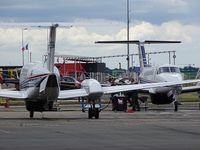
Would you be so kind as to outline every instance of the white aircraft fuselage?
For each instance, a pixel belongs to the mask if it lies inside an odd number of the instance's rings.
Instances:
[[[27,110],[32,111],[42,111],[51,110],[53,107],[53,102],[58,98],[59,94],[59,78],[60,76],[57,68],[55,66],[54,71],[54,73],[52,73],[47,69],[41,65],[37,63],[31,63],[24,65],[21,71],[20,78],[20,84],[19,82],[20,87],[20,91],[26,91],[28,95],[26,99],[26,104]]]
[[[20,80],[20,90],[29,90],[28,99],[32,99],[33,101],[39,99],[47,99],[52,100],[58,97],[59,93],[58,94],[59,88],[58,84],[59,78],[59,73],[55,67],[56,73],[52,73],[47,69],[39,64],[35,63],[29,63],[31,64],[24,65],[21,71]],[[55,90],[53,93],[51,93],[51,90]],[[56,90],[54,89],[58,89]]]
[[[60,79],[60,75],[58,70],[55,66],[54,69],[54,73],[52,73],[47,69],[40,64],[36,63],[30,63],[28,64],[23,66],[20,77],[20,91],[25,91],[28,93],[28,97],[26,99],[26,107],[28,111],[47,111],[52,110],[54,101],[58,99],[60,91],[59,83]],[[103,94],[104,93],[100,83],[97,80],[93,79],[86,79],[81,83],[81,87],[86,90],[87,96],[90,100],[100,99]]]
[[[183,78],[178,67],[177,66],[168,64],[169,65],[163,65],[156,67],[144,67],[139,77],[140,82],[142,83],[146,83],[165,82],[182,82],[183,80]],[[148,89],[151,97],[152,102],[156,104],[167,104],[172,102],[175,100],[173,95],[180,94],[182,89],[182,85],[176,85],[174,86],[164,87],[154,88]]]

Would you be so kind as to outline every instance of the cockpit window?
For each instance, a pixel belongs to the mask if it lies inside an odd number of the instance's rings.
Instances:
[[[180,73],[180,69],[177,67],[160,67],[158,71],[158,74],[163,73],[170,73],[168,72],[175,73]]]
[[[158,74],[163,73],[165,73],[170,72],[170,68],[168,67],[161,67],[160,69],[159,67]]]
[[[176,73],[180,73],[180,69],[177,67],[170,67],[171,72]]]

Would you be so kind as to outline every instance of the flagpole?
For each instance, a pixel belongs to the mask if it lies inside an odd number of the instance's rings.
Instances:
[[[24,45],[24,30],[27,30],[27,28],[22,28],[22,63],[23,67],[25,63],[25,59],[24,56],[25,58],[24,53],[25,48]]]
[[[29,44],[27,43],[25,47],[25,51],[26,49],[28,53],[28,62],[31,62],[31,51],[29,49]]]
[[[22,29],[22,50],[21,48],[22,52],[22,66],[24,66],[24,47],[23,34],[23,30],[25,29]]]

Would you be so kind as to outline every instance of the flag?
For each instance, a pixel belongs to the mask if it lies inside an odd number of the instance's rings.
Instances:
[[[26,44],[25,49],[26,50],[28,50],[28,44]]]

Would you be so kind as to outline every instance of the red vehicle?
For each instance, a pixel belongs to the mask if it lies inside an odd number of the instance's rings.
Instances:
[[[61,79],[60,86],[61,90],[76,89],[79,89],[81,87],[81,83],[74,78],[69,76],[65,76],[61,77]]]

